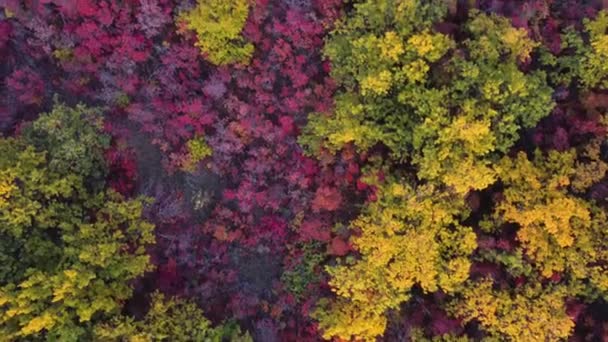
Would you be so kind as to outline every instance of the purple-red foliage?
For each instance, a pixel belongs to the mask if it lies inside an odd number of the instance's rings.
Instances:
[[[35,104],[39,105],[42,101],[45,90],[44,83],[38,74],[28,68],[16,70],[7,77],[6,81],[6,85],[8,89],[8,96],[11,96],[17,99],[19,105],[31,105]]]
[[[135,153],[133,149],[122,146],[113,146],[106,152],[105,157],[107,161],[109,170],[109,184],[111,188],[125,196],[129,196],[132,195],[135,188],[135,182],[137,178],[137,170]]]
[[[247,323],[256,317],[252,331],[261,336],[273,336],[281,340],[315,339],[315,326],[286,290],[278,284],[282,270],[281,260],[290,258],[290,253],[298,253],[295,246],[298,241],[316,240],[327,245],[328,254],[342,255],[350,249],[345,237],[336,237],[331,228],[340,214],[347,193],[358,191],[355,185],[359,177],[357,158],[353,153],[340,157],[326,158],[320,162],[304,156],[296,138],[310,111],[331,111],[335,85],[328,75],[328,66],[320,57],[323,39],[331,23],[339,13],[340,1],[313,1],[287,2],[260,0],[253,6],[243,34],[257,47],[250,65],[221,67],[207,73],[200,69],[203,64],[197,50],[189,42],[171,41],[165,51],[160,52],[162,64],[153,77],[159,80],[149,85],[153,100],[143,97],[132,102],[127,109],[129,117],[140,123],[168,155],[174,154],[167,163],[169,169],[176,164],[181,146],[195,134],[203,134],[213,151],[210,164],[211,170],[221,175],[225,187],[207,219],[199,227],[193,226],[195,238],[184,255],[181,247],[166,249],[166,260],[175,260],[178,269],[188,274],[189,284],[182,289],[186,294],[199,297],[208,304],[215,318],[236,317]],[[257,266],[253,260],[269,258],[275,262]],[[268,274],[268,280],[252,279],[252,274]],[[175,267],[167,261],[163,273]],[[178,234],[166,231],[163,235]],[[311,305],[315,291],[311,291]],[[187,266],[186,260],[195,264]]]
[[[583,142],[591,137],[601,137],[605,135],[606,129],[601,123],[599,115],[595,115],[583,109],[577,109],[565,107],[557,107],[550,116],[542,120],[538,125],[534,132],[533,138],[536,145],[546,149],[555,149],[559,151],[564,151]]]

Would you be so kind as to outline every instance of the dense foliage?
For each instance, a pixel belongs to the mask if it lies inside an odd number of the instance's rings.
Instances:
[[[327,139],[324,145],[333,151],[351,142],[364,151],[380,142],[389,148],[395,159],[410,160],[419,167],[418,176],[424,179],[442,182],[464,195],[471,189],[483,189],[494,182],[496,177],[490,166],[498,154],[504,154],[517,140],[520,127],[532,127],[552,110],[551,90],[546,83],[544,71],[524,73],[518,69],[518,64],[528,61],[535,44],[523,29],[515,29],[505,18],[472,12],[463,32],[467,38],[457,43],[449,36],[433,30],[432,26],[442,20],[447,10],[442,1],[430,2],[369,1],[356,4],[354,12],[337,27],[325,47],[326,56],[332,61],[332,76],[347,90],[337,95],[335,115],[331,117],[320,115],[313,116],[309,125],[309,136],[302,139],[306,144],[310,139],[313,150],[319,144],[314,140]]]
[[[143,199],[127,200],[111,190],[99,189],[98,183],[103,181],[105,166],[102,150],[108,146],[108,139],[99,132],[99,117],[94,110],[81,106],[74,108],[56,105],[51,113],[43,114],[32,124],[24,128],[21,137],[0,139],[2,198],[0,205],[0,215],[2,243],[2,265],[0,299],[0,335],[7,339],[12,339],[45,333],[48,339],[71,341],[86,338],[92,325],[97,318],[119,312],[123,301],[131,297],[132,289],[128,282],[152,268],[144,247],[154,241],[153,225],[141,218]]]
[[[142,320],[135,320],[131,317],[118,316],[113,318],[111,322],[95,327],[95,338],[102,340],[145,341],[221,341],[225,339],[236,342],[248,342],[252,340],[247,334],[242,334],[237,326],[229,325],[212,328],[210,321],[204,316],[202,311],[193,303],[174,298],[167,300],[160,294],[156,292],[152,296],[149,310]]]
[[[241,32],[248,16],[249,9],[248,0],[223,1],[221,0],[200,0],[195,8],[183,14],[182,20],[186,22],[187,28],[195,31],[197,35],[198,40],[196,44],[212,63],[219,65],[236,62],[247,62],[251,56],[254,48],[251,43],[246,43],[241,35]]]
[[[587,43],[571,28],[564,30],[564,54],[555,56],[531,38],[526,29],[513,27],[506,18],[470,10],[466,23],[446,34],[437,26],[449,12],[445,2],[401,1],[363,1],[355,3],[352,13],[339,22],[323,49],[332,64],[331,74],[341,87],[336,96],[336,106],[332,113],[313,113],[301,141],[312,154],[334,153],[351,145],[384,160],[381,180],[367,179],[366,184],[374,187],[374,197],[349,225],[355,233],[350,240],[357,252],[327,267],[328,283],[338,298],[321,300],[313,316],[318,319],[323,336],[372,340],[386,332],[389,310],[397,310],[410,299],[413,285],[425,293],[439,292],[449,298],[449,313],[465,322],[476,322],[488,335],[511,340],[556,340],[570,336],[575,323],[566,315],[566,300],[577,297],[592,301],[605,295],[605,210],[579,196],[605,176],[605,164],[599,157],[599,143],[594,141],[580,147],[580,158],[577,162],[577,150],[538,152],[531,162],[524,152],[508,154],[524,130],[535,126],[556,107],[547,74],[559,85],[564,80],[578,84],[584,89],[602,86],[601,41],[605,35],[605,11],[583,24],[591,42]],[[511,277],[522,277],[523,289],[494,291],[492,278],[474,282],[475,260],[499,263]],[[478,225],[481,234],[499,234],[514,229],[513,246],[507,251],[476,252],[479,236],[463,223]],[[491,214],[472,218],[462,195],[480,196],[470,190],[497,191]],[[557,278],[554,286],[541,286],[545,279]],[[410,165],[408,175],[402,176],[403,165]],[[536,326],[527,323],[538,319]]]
[[[608,340],[608,224],[608,144],[605,140],[608,105],[608,2],[601,0],[127,0],[2,0],[0,12],[0,341],[316,341],[320,340],[439,341],[511,340],[515,341]]]

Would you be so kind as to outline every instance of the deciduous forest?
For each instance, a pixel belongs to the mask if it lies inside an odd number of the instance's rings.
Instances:
[[[488,341],[608,341],[608,0],[0,0],[0,341],[236,341],[418,341],[441,342]]]

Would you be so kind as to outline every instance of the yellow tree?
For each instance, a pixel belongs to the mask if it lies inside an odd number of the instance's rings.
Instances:
[[[487,278],[476,281],[468,282],[466,287],[459,295],[450,309],[456,316],[463,318],[464,322],[476,320],[487,333],[498,340],[505,340],[517,342],[540,341],[556,341],[565,339],[573,332],[574,322],[566,313],[565,300],[568,295],[566,288],[560,286],[549,288],[544,288],[538,283],[532,283],[516,289],[495,289],[492,279]]]
[[[179,18],[185,22],[187,28],[196,32],[198,38],[197,45],[206,56],[207,59],[214,64],[219,65],[234,63],[247,63],[254,51],[254,46],[246,41],[241,33],[249,14],[249,0],[233,0],[229,1],[217,0],[198,0],[196,6],[189,11],[182,13]]]
[[[414,188],[394,179],[379,185],[378,200],[367,205],[360,216],[351,223],[351,228],[358,233],[351,239],[360,254],[358,258],[348,257],[338,265],[328,267],[327,271],[331,277],[330,284],[338,297],[334,302],[322,302],[314,317],[319,319],[324,338],[335,336],[347,339],[351,337],[367,340],[373,340],[384,332],[387,322],[385,314],[387,310],[396,309],[410,297],[410,289],[417,284],[426,292],[442,291],[453,294],[468,277],[470,264],[468,257],[476,247],[476,237],[471,228],[460,225],[459,218],[466,211],[463,201],[431,185],[425,185]]]
[[[583,175],[576,175],[577,165],[575,161],[576,154],[573,150],[563,153],[552,151],[546,155],[537,151],[533,160],[529,160],[522,151],[514,158],[505,158],[496,166],[496,170],[504,186],[504,199],[496,206],[494,217],[497,222],[510,222],[518,225],[517,238],[525,255],[530,259],[533,266],[545,277],[564,272],[575,279],[587,279],[605,295],[608,283],[608,278],[602,265],[607,261],[608,254],[603,245],[608,233],[605,212],[593,204],[575,196],[569,191],[572,180],[576,180]],[[584,164],[578,163],[578,169],[584,168]]]

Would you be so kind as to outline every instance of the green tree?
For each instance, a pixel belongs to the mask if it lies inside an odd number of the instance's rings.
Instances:
[[[204,316],[203,312],[192,302],[174,298],[167,300],[159,293],[153,293],[150,308],[142,320],[135,320],[131,317],[119,316],[114,317],[110,322],[95,327],[95,338],[104,341],[126,341],[137,342],[160,341],[175,341],[179,342],[196,341],[220,342],[224,339],[234,342],[251,342],[252,340],[247,333],[243,334],[235,324],[227,324],[213,328],[211,322]]]
[[[471,189],[482,189],[495,182],[496,176],[491,167],[518,139],[520,129],[534,126],[541,118],[549,114],[554,104],[551,99],[552,90],[548,85],[543,71],[522,72],[518,66],[527,61],[537,44],[528,37],[525,30],[514,28],[506,18],[472,11],[463,33],[466,39],[458,41],[433,29],[433,24],[439,22],[447,12],[444,1],[383,1],[357,1],[352,13],[339,22],[329,38],[324,51],[332,63],[332,75],[344,89],[336,98],[336,108],[333,114],[311,114],[301,142],[311,154],[323,147],[335,152],[350,142],[363,151],[379,143],[389,148],[395,161],[410,160],[418,167],[418,177],[450,186],[459,194],[465,194]]]
[[[608,59],[608,12],[604,10],[599,12],[596,18],[592,20],[585,18],[584,23],[585,30],[584,35],[572,27],[568,28],[562,36],[562,50],[559,58],[546,53],[544,61],[548,65],[556,67],[555,71],[552,75],[554,80],[560,83],[569,83],[576,80],[578,85],[583,89],[597,88],[602,89],[608,88],[608,66],[606,62]]]

